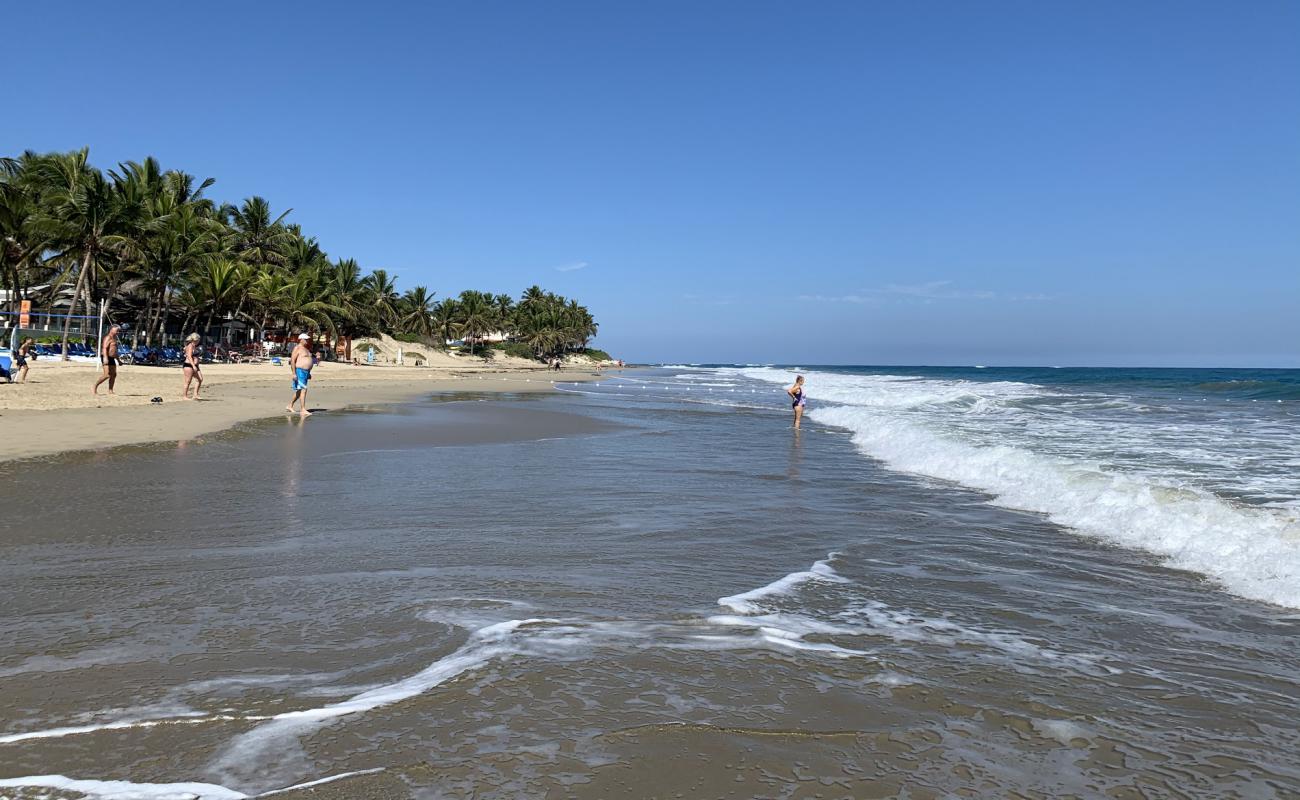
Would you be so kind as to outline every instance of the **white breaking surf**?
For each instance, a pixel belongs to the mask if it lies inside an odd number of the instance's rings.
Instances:
[[[849,430],[858,450],[896,470],[941,479],[989,493],[998,506],[1044,514],[1053,522],[1085,534],[1164,557],[1169,565],[1211,577],[1229,591],[1248,598],[1300,609],[1300,520],[1294,508],[1235,504],[1185,479],[1159,479],[1160,462],[1141,472],[1107,463],[1105,451],[1120,434],[1108,428],[1096,432],[1094,441],[1077,433],[1088,429],[1068,414],[1060,415],[1073,426],[1053,434],[1058,440],[1074,434],[1075,455],[1039,452],[1032,437],[1015,431],[1050,425],[1040,413],[1026,411],[1017,404],[1049,395],[1042,387],[1009,382],[980,382],[809,372],[810,419]],[[732,371],[768,383],[788,383],[789,373],[771,369],[743,369]],[[1000,444],[977,441],[962,433],[980,425],[997,435]],[[1152,452],[1153,463],[1166,456]],[[1141,443],[1130,437],[1127,448]]]

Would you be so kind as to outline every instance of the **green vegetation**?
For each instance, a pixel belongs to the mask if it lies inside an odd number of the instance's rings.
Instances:
[[[498,343],[494,343],[491,347],[507,356],[526,359],[532,359],[536,357],[535,352],[527,345],[517,342],[502,342]]]
[[[585,355],[594,360],[599,361],[610,361],[614,359],[605,351],[593,348],[585,348],[580,351],[581,355]]]
[[[463,340],[470,354],[482,354],[488,338],[506,337],[513,353],[539,358],[582,350],[599,329],[590,312],[575,301],[530,286],[519,299],[471,289],[438,301],[424,285],[399,292],[396,278],[380,268],[365,274],[354,259],[331,260],[319,244],[260,197],[247,198],[240,205],[218,204],[203,195],[214,181],[162,168],[154,158],[124,163],[106,173],[89,164],[88,149],[43,155],[28,151],[16,158],[0,158],[0,283],[10,291],[8,311],[16,311],[21,299],[32,299],[37,309],[68,303],[58,311],[91,316],[102,301],[111,320],[132,323],[134,336],[151,345],[169,332],[196,330],[229,338],[232,319],[252,328],[259,339],[272,332],[310,331],[342,344],[349,359],[353,338],[387,333],[404,342],[443,346],[447,340]],[[65,319],[62,340],[66,352],[70,321]]]

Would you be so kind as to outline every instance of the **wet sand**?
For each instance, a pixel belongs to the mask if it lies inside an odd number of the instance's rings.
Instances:
[[[98,369],[95,365],[39,361],[25,384],[0,385],[0,461],[28,458],[73,450],[92,450],[128,444],[180,440],[224,430],[240,422],[282,415],[291,394],[287,368],[267,364],[207,365],[202,368],[205,380],[201,401],[181,400],[182,371],[175,367],[121,366],[116,396],[90,394]],[[599,379],[600,373],[592,369],[568,369],[561,372],[515,367],[508,369],[469,365],[455,370],[406,367],[366,367],[325,362],[314,370],[309,392],[309,409],[314,413],[336,411],[353,406],[408,401],[428,394],[470,390],[487,393],[525,393],[550,390],[553,380],[584,381]],[[162,404],[151,404],[152,397],[162,397]]]

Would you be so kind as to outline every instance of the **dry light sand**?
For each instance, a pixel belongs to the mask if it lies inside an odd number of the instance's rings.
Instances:
[[[94,363],[68,363],[43,359],[34,362],[26,384],[0,384],[0,461],[127,444],[180,440],[229,428],[243,421],[281,415],[292,394],[289,368],[268,363],[203,365],[204,382],[201,401],[180,399],[183,377],[180,367],[120,366],[115,397],[106,395],[106,383],[95,397],[90,391],[101,370]],[[365,404],[400,402],[439,392],[530,392],[551,390],[553,381],[598,380],[601,371],[592,367],[568,368],[557,374],[539,366],[493,365],[466,361],[465,365],[428,367],[360,366],[324,362],[314,369],[308,397],[310,410],[318,412]],[[150,403],[152,397],[164,398],[161,404]]]

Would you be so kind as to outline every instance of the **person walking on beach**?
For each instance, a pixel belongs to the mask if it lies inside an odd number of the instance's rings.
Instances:
[[[200,335],[196,332],[186,337],[186,343],[184,348],[183,363],[184,387],[183,385],[182,399],[190,399],[189,392],[191,382],[195,384],[193,399],[199,400],[203,379],[201,373],[199,361],[199,349]]]
[[[108,334],[101,343],[99,353],[103,370],[102,374],[92,389],[92,395],[98,395],[98,387],[106,381],[108,382],[108,395],[115,395],[115,385],[118,363],[117,357],[118,349],[118,337],[120,326],[114,325],[109,328]]]
[[[34,341],[31,337],[27,337],[19,346],[15,354],[15,362],[18,375],[17,383],[25,383],[26,378],[29,370],[28,358],[33,357],[32,350],[34,346]]]
[[[312,415],[307,409],[307,390],[312,368],[314,364],[314,357],[309,344],[311,337],[306,333],[301,333],[289,359],[290,368],[293,376],[292,383],[294,394],[285,411],[295,414],[294,403],[301,400],[300,416],[304,417]]]
[[[787,389],[787,394],[792,398],[794,415],[794,430],[800,429],[800,424],[806,405],[806,396],[804,388],[804,376],[797,375],[794,385]]]

